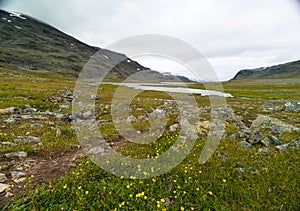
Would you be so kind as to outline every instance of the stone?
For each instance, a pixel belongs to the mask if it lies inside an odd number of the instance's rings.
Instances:
[[[289,148],[289,144],[285,144],[277,146],[276,145],[276,150],[278,150],[280,152],[287,151]]]
[[[300,132],[300,129],[290,124],[288,124],[278,119],[267,116],[262,115],[258,115],[256,119],[252,122],[250,129],[258,131],[258,130],[263,129],[270,129],[270,133],[273,130],[272,134],[276,135],[280,135],[285,132]]]
[[[198,121],[200,122],[196,122],[195,125],[199,128],[201,128],[205,130],[210,130],[212,126],[211,122],[209,121]]]
[[[9,107],[11,108],[0,109],[0,115],[3,114],[1,115],[10,114],[14,114],[21,113],[21,109],[14,107]]]
[[[27,157],[27,153],[22,151],[18,152],[16,152],[6,153],[5,156],[7,158],[16,157],[23,158]]]
[[[56,114],[56,119],[60,121],[64,121],[68,120],[68,115],[62,114]]]
[[[25,120],[46,120],[49,118],[38,115],[22,115],[18,117]]]
[[[235,168],[235,172],[236,171],[240,174],[248,173],[253,174],[257,174],[260,172],[256,169],[252,168]]]
[[[98,100],[99,98],[99,96],[94,94],[90,96],[90,100]]]
[[[28,159],[24,161],[24,163],[29,164],[36,164],[38,162],[36,160],[32,160]]]
[[[5,174],[1,173],[0,174],[0,182],[4,182],[7,181],[7,178]]]
[[[9,188],[10,188],[10,185],[5,184],[1,183],[0,184],[0,193],[4,192],[5,191]]]
[[[32,126],[30,127],[35,128],[43,128],[44,127],[43,124],[37,123],[35,123],[30,125]]]
[[[93,114],[92,111],[86,111],[88,112],[84,112],[82,115],[83,118],[86,119],[90,118]]]
[[[283,111],[288,112],[294,112],[299,113],[300,111],[300,102],[294,102],[290,101],[290,102],[285,103],[282,108]]]
[[[17,144],[10,142],[0,142],[1,145],[6,145],[17,146]]]
[[[23,110],[23,113],[36,113],[38,110],[34,108],[30,107],[26,108]]]
[[[292,149],[299,149],[300,147],[300,139],[296,140],[294,140],[289,143],[289,148]]]
[[[71,107],[69,105],[65,104],[61,105],[58,107],[61,109],[69,109]]]
[[[178,128],[179,130],[179,124],[177,123],[175,124],[170,126],[169,129],[170,132],[175,132]]]
[[[249,140],[250,143],[253,144],[257,144],[261,142],[263,140],[267,138],[263,135],[263,134],[258,131],[254,131],[252,134],[250,139]]]
[[[19,171],[11,171],[10,173],[13,180],[16,179],[21,178],[19,177],[23,177],[27,174],[26,173]]]
[[[252,149],[253,147],[253,145],[245,141],[242,141],[237,143],[239,147],[246,149]]]
[[[281,145],[282,144],[277,137],[276,137],[272,135],[270,135],[270,145],[274,146]]]
[[[300,148],[300,139],[296,139],[298,140],[294,140],[289,143],[280,145],[275,147],[277,148],[276,149],[280,152],[281,152],[289,150],[295,150]]]
[[[129,122],[127,123],[134,122],[136,121],[136,117],[134,115],[130,115],[130,117],[129,115],[126,121]]]
[[[40,145],[43,145],[43,143],[40,138],[32,136],[17,136],[14,140],[14,142],[19,143],[32,143]]]
[[[270,148],[264,147],[260,148],[259,148],[257,153],[258,155],[265,154],[269,154],[272,152],[268,149]]]
[[[58,128],[57,127],[56,133],[56,137],[60,137],[61,135],[61,130]]]
[[[3,121],[6,123],[11,124],[13,124],[17,121],[15,119],[11,118],[8,119]]]
[[[95,155],[101,153],[99,154],[104,153],[105,149],[101,146],[97,146],[93,148],[88,151],[87,154],[91,156],[91,155]]]
[[[273,127],[272,128],[270,132],[270,134],[276,135],[280,135],[279,136],[285,132],[287,131],[283,128],[276,125]]]

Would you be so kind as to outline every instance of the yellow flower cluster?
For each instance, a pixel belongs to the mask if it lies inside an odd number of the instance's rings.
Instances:
[[[144,196],[144,192],[143,192],[136,194],[136,198],[139,198]]]

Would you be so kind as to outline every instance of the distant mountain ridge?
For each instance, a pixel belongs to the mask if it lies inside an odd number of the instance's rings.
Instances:
[[[52,73],[66,77],[73,78],[77,77],[83,66],[96,52],[100,50],[103,57],[102,63],[100,65],[104,67],[111,67],[114,61],[122,61],[110,71],[107,78],[114,80],[122,80],[131,75],[142,70],[148,70],[147,75],[164,80],[175,80],[176,76],[166,76],[143,66],[122,54],[96,47],[90,46],[74,38],[43,22],[29,16],[8,11],[0,10],[0,67],[20,70],[39,71],[48,71]]]
[[[253,69],[249,69],[241,70],[236,74],[232,80],[239,79],[246,79],[265,78],[277,78],[290,77],[295,76],[300,74],[300,60],[296,60],[298,61],[294,61],[282,64],[272,66]]]

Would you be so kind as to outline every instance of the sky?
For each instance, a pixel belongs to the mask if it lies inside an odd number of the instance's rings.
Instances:
[[[249,1],[233,0],[183,0],[141,0],[137,1],[129,0],[22,0],[0,0],[0,5],[2,9],[23,13],[42,20],[72,36],[88,44],[100,47],[104,47],[124,38],[142,34],[160,34],[174,37],[188,43],[202,53],[217,73],[219,80],[227,80],[232,78],[239,70],[273,65],[300,59],[300,3],[296,0],[253,0]],[[186,68],[177,62],[160,57],[148,56],[144,57],[134,58],[143,65],[152,69],[164,72],[171,72],[192,77]],[[204,81],[210,78],[203,78]]]

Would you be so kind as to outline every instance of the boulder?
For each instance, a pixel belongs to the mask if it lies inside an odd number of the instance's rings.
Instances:
[[[41,145],[43,144],[40,138],[32,136],[16,136],[18,137],[14,138],[14,142],[17,143],[32,143],[36,144]]]
[[[271,130],[273,135],[280,135],[285,132],[299,132],[300,130],[300,129],[290,124],[288,124],[275,118],[263,115],[258,115],[256,119],[252,122],[250,129],[258,131],[258,130],[263,129],[269,129],[271,134]]]
[[[26,173],[19,171],[11,171],[10,173],[13,180],[18,178],[23,177],[27,174]]]
[[[300,111],[300,102],[294,102],[290,101],[290,102],[285,103],[282,108],[283,111],[288,112],[294,112],[299,113]]]
[[[27,153],[22,151],[18,152],[16,152],[6,153],[5,156],[7,158],[16,157],[23,158],[27,157]]]
[[[20,109],[16,107],[9,107],[11,108],[0,109],[0,115],[10,114],[14,114],[21,113],[21,109]]]
[[[170,126],[169,129],[170,132],[175,132],[178,128],[179,130],[179,124],[177,123],[175,124]]]
[[[0,182],[4,182],[7,181],[7,178],[5,174],[1,173],[0,174]]]
[[[237,143],[239,147],[241,147],[245,149],[252,149],[253,147],[253,145],[245,141],[242,141]]]
[[[10,189],[10,185],[5,184],[1,183],[0,184],[0,193],[1,193],[8,189],[9,187]]]

